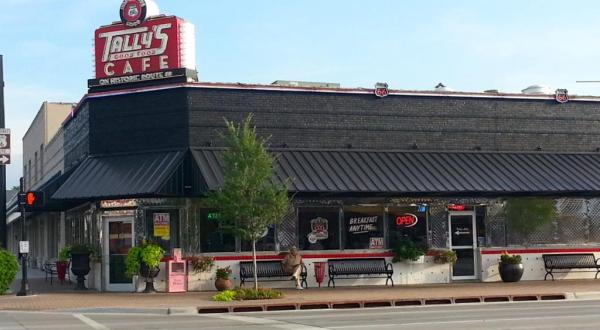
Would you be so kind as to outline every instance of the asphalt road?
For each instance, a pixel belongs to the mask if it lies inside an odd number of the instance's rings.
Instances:
[[[494,329],[600,329],[600,301],[563,301],[559,302],[540,302],[457,305],[414,307],[337,310],[297,311],[204,315],[163,315],[151,313],[100,313],[96,312],[62,313],[20,312],[6,311],[0,312],[0,330],[17,329],[200,329],[285,329],[289,330],[314,329]]]

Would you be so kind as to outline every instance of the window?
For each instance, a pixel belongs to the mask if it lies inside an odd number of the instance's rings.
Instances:
[[[164,209],[162,210],[147,210],[146,212],[147,236],[149,241],[156,243],[165,249],[166,253],[170,254],[172,248],[179,248],[179,211],[171,209]]]
[[[383,207],[361,206],[344,207],[345,249],[384,249]]]
[[[418,207],[389,207],[387,212],[388,222],[388,237],[389,247],[391,248],[395,247],[399,240],[407,239],[413,242],[419,246],[427,246],[427,233],[426,212],[418,212]]]
[[[271,225],[265,232],[261,238],[256,243],[256,251],[276,251],[275,240],[275,225]],[[242,251],[252,251],[252,243],[249,241],[242,241]]]
[[[228,233],[223,229],[221,224],[218,219],[220,214],[216,210],[206,209],[202,209],[200,212],[200,232],[201,252],[235,252],[235,238],[233,234]]]
[[[340,248],[339,231],[339,208],[323,208],[313,207],[311,208],[300,208],[298,212],[299,230],[299,249],[304,250],[335,250]]]

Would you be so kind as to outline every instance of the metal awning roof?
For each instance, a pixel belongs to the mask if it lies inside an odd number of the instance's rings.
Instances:
[[[385,194],[400,196],[417,195],[464,195],[481,194],[492,195],[535,194],[588,195],[600,192],[600,154],[505,153],[483,152],[439,152],[332,150],[273,150],[278,157],[276,171],[278,179],[292,178],[290,190],[297,193],[331,193],[335,194],[356,193]],[[205,190],[214,190],[223,183],[222,162],[220,156],[222,149],[203,148],[191,150],[200,170]]]
[[[52,199],[83,199],[116,198],[140,196],[170,195],[166,188],[172,176],[181,166],[186,152],[180,151],[172,151],[170,152],[160,152],[94,157],[89,157],[83,161],[53,195]]]

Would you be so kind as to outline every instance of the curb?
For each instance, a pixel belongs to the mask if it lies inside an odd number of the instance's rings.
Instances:
[[[359,300],[322,301],[299,303],[268,303],[238,306],[224,306],[198,307],[195,313],[204,314],[227,313],[259,312],[272,311],[329,309],[352,309],[367,308],[390,307],[406,307],[438,305],[453,305],[475,303],[521,302],[534,301],[553,301],[569,299],[568,294],[562,293],[554,294],[503,295],[479,296],[451,297],[429,298],[403,299]],[[597,294],[600,299],[600,291]]]

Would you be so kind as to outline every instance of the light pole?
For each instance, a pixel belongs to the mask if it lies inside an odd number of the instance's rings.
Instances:
[[[20,179],[20,189],[18,201],[21,212],[22,221],[21,230],[21,241],[24,242],[26,241],[26,216],[25,203],[26,205],[25,197],[26,199],[24,178],[22,176]],[[18,291],[17,296],[27,296],[29,289],[27,275],[27,261],[28,253],[20,253],[21,259],[22,274],[21,285],[19,292]],[[20,251],[22,248],[20,245]]]
[[[5,166],[0,166],[0,248],[7,249],[8,245],[8,236],[6,218],[6,171]],[[0,55],[0,128],[5,128],[5,119],[4,96],[4,86],[3,63],[3,55]]]

